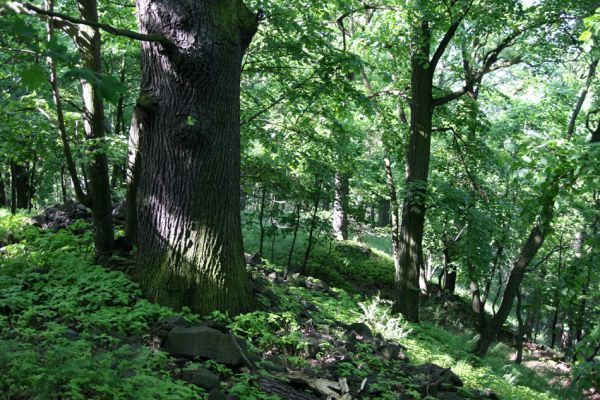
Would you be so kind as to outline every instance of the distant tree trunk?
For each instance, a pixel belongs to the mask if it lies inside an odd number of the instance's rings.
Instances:
[[[7,200],[5,189],[5,187],[4,180],[2,175],[2,171],[0,169],[0,207],[4,207],[8,205]]]
[[[320,201],[322,181],[320,180],[316,186],[317,191],[313,207],[313,211],[310,222],[308,236],[307,245],[304,256],[301,268],[301,273],[305,274],[309,258],[313,248],[313,237],[318,215],[318,210]]]
[[[61,195],[63,204],[67,204],[67,188],[65,180],[65,167],[64,162],[62,165],[61,163],[60,173],[60,177]]]
[[[377,224],[379,227],[383,227],[391,225],[390,224],[390,204],[389,200],[383,199],[379,201],[378,205],[377,220]]]
[[[131,241],[137,245],[138,241],[138,213],[137,194],[140,176],[140,169],[141,165],[139,147],[140,125],[140,115],[142,111],[139,104],[136,104],[133,111],[130,126],[128,141],[128,152],[126,174],[126,201],[124,230],[127,236]]]
[[[14,164],[12,160],[11,160],[9,164],[10,166],[10,173],[11,193],[11,197],[10,204],[11,214],[16,214],[17,208],[17,198],[16,181],[15,176],[16,174],[14,170]]]
[[[400,264],[400,255],[399,222],[399,208],[397,199],[395,183],[393,178],[393,174],[391,162],[387,149],[384,158],[384,166],[386,177],[386,186],[389,198],[389,205],[391,209],[391,225],[392,253],[395,269],[395,281],[397,282],[399,278]]]
[[[489,297],[492,282],[498,268],[504,249],[503,245],[498,244],[497,247],[495,256],[492,265],[492,269],[490,273],[489,277],[486,281],[484,292],[482,298],[482,302],[485,307],[485,303],[486,304]]]
[[[375,207],[372,203],[370,206],[369,213],[369,224],[372,226],[376,225],[375,224]]]
[[[218,310],[234,315],[251,310],[255,304],[245,267],[240,214],[240,79],[242,58],[258,26],[258,17],[247,9],[241,0],[190,2],[182,0],[138,0],[137,5],[141,31],[164,37],[161,42],[143,42],[141,51],[140,130],[140,178],[138,194],[138,257],[135,273],[146,296],[153,301],[176,308],[188,305],[194,312],[205,314]]]
[[[295,220],[293,236],[292,241],[289,252],[286,267],[284,271],[284,278],[286,278],[290,270],[294,250],[300,223],[300,217],[301,203],[297,202],[295,206]]]
[[[13,207],[16,213],[17,209],[28,209],[29,199],[28,194],[29,190],[28,186],[29,180],[27,168],[26,166],[11,159],[11,168],[13,195]]]
[[[559,241],[559,254],[557,272],[557,284],[554,295],[554,299],[553,303],[554,307],[554,311],[552,319],[550,331],[551,333],[551,338],[550,347],[554,348],[558,334],[557,329],[557,325],[560,307],[561,297],[561,275],[563,264],[563,234],[561,234]]]
[[[335,176],[335,192],[332,221],[333,232],[337,240],[348,240],[348,218],[347,214],[348,206],[349,184],[349,179],[347,175],[336,171]]]
[[[263,254],[263,248],[265,232],[264,221],[264,212],[266,200],[266,188],[264,185],[261,192],[261,198],[258,221],[259,219],[259,228],[260,232],[259,243],[259,253],[262,258]]]
[[[518,322],[518,329],[516,339],[516,348],[515,363],[521,364],[522,360],[523,344],[524,339],[525,327],[522,316],[522,303],[521,292],[518,288],[517,293],[516,315]]]
[[[100,262],[107,262],[112,252],[114,245],[114,235],[112,215],[112,207],[108,163],[106,153],[102,147],[105,136],[104,107],[103,98],[99,88],[92,81],[82,80],[84,128],[87,140],[94,144],[90,145],[91,160],[88,166],[89,180],[89,194],[91,200],[95,231],[94,239],[97,257]],[[75,39],[81,56],[83,67],[100,76],[102,68],[100,29],[81,25]],[[93,23],[98,23],[98,13],[96,0],[77,0],[77,6],[82,18]]]
[[[449,245],[444,247],[444,267],[443,274],[444,282],[443,287],[445,296],[451,296],[455,293],[456,281],[457,275],[456,268],[451,262]]]
[[[88,207],[92,208],[92,202],[89,196],[83,190],[77,171],[77,167],[73,157],[66,127],[64,115],[56,65],[53,58],[49,56],[46,60],[50,71],[49,81],[51,86],[53,99],[55,107],[57,127],[59,131],[65,159],[66,168],[71,179],[77,200],[78,201]],[[54,21],[51,17],[47,22],[47,41],[52,42],[55,37]],[[46,9],[52,13],[54,10],[54,0],[46,0]],[[67,199],[66,192],[66,186],[63,192],[63,199]],[[64,174],[65,166],[61,166],[61,174]]]

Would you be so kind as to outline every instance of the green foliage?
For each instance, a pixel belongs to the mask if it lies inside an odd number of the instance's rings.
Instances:
[[[26,217],[18,216],[0,218],[0,237],[17,243],[6,245],[0,265],[0,361],[0,372],[3,376],[0,392],[9,398],[66,398],[81,399],[148,398],[165,399],[196,398],[202,393],[188,384],[170,379],[165,355],[140,345],[148,331],[148,327],[161,317],[172,315],[172,311],[140,298],[140,288],[121,272],[110,271],[90,263],[90,235],[77,236],[72,231],[89,230],[89,226],[81,222],[72,226],[69,231],[43,232],[26,224]]]

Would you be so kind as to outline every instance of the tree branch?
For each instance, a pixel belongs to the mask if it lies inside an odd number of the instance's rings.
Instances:
[[[467,15],[473,2],[470,2],[466,9],[451,25],[440,42],[433,55],[430,62],[430,68],[435,69],[439,61],[445,52],[446,49],[452,39],[456,33],[466,15]]]
[[[166,37],[159,35],[150,35],[114,27],[108,24],[90,21],[70,16],[66,14],[48,11],[37,7],[29,3],[15,2],[11,2],[4,6],[18,14],[23,14],[50,17],[56,18],[74,24],[81,24],[101,29],[113,35],[127,37],[136,40],[160,43],[166,46],[172,46],[171,42]]]

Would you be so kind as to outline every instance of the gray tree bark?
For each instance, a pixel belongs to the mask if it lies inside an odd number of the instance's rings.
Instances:
[[[139,117],[140,177],[138,192],[138,259],[135,273],[146,296],[151,300],[176,308],[188,306],[194,311],[204,315],[218,309],[233,315],[253,309],[254,303],[245,268],[240,217],[240,78],[242,58],[258,26],[258,16],[249,11],[241,0],[205,1],[159,0],[137,0],[141,32],[166,37],[162,43],[142,42],[140,113]]]

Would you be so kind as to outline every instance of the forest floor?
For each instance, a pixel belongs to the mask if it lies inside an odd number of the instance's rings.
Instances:
[[[435,300],[423,302],[423,322],[413,325],[390,313],[390,302],[385,300],[390,266],[385,254],[360,244],[345,242],[324,250],[311,264],[312,272],[320,271],[321,279],[293,274],[284,280],[281,266],[266,262],[248,267],[261,310],[231,318],[218,312],[202,319],[186,309],[177,312],[144,300],[136,284],[125,274],[132,260],[126,251],[116,258],[112,270],[93,265],[90,226],[82,220],[54,232],[30,226],[28,217],[0,214],[0,377],[0,399],[117,399],[219,399],[328,398],[415,399],[464,399],[491,398],[514,399],[576,399],[584,397],[568,385],[569,366],[533,344],[528,345],[522,366],[511,361],[514,350],[507,344],[497,343],[483,359],[470,352],[477,335],[470,328],[467,303],[460,299],[442,304]],[[220,338],[218,353],[188,355],[177,334],[193,334]],[[238,345],[221,349],[230,339]]]

